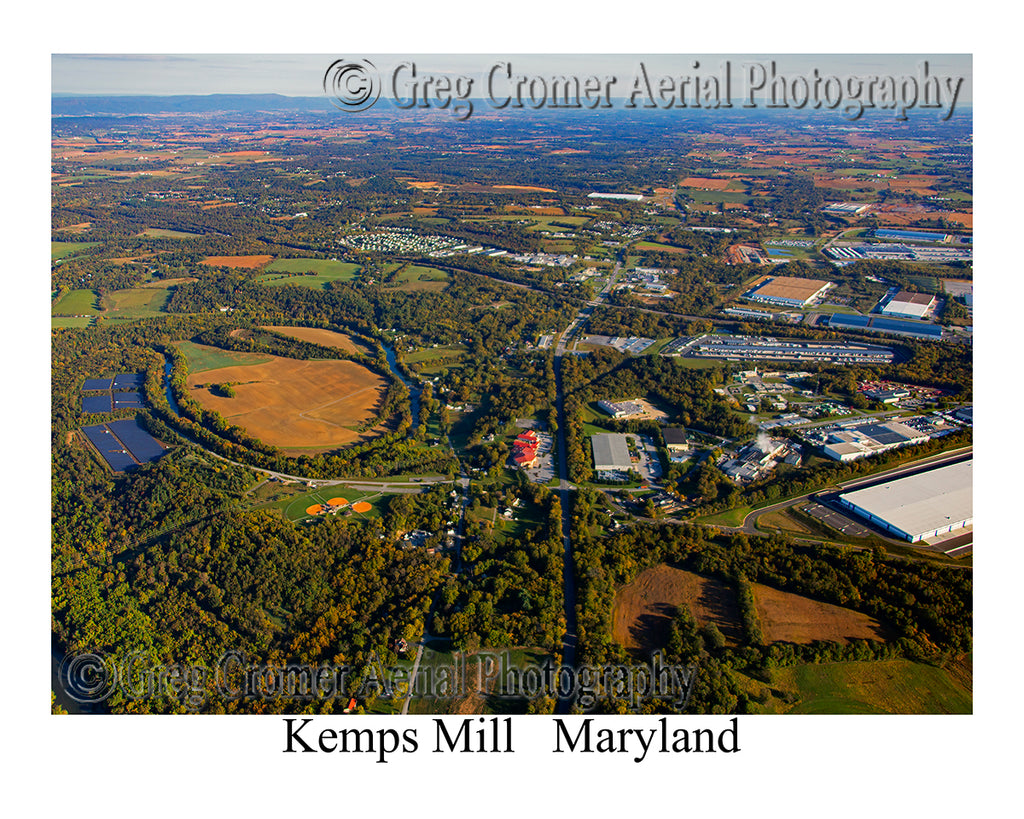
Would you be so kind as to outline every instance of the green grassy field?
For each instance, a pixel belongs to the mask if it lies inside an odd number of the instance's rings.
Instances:
[[[56,328],[83,328],[91,326],[94,322],[94,318],[87,316],[72,316],[68,317],[53,317],[51,320],[51,327]]]
[[[98,246],[102,243],[96,242],[71,242],[51,241],[51,260],[62,259],[69,257],[84,250]]]
[[[292,284],[300,286],[321,289],[326,289],[327,284],[334,281],[349,281],[361,270],[360,265],[324,259],[294,258],[276,259],[265,267],[258,280],[261,284],[274,285]],[[316,275],[302,275],[312,272]],[[281,275],[283,274],[301,274],[299,275]]]
[[[689,253],[685,248],[681,248],[677,246],[650,241],[641,241],[634,246],[638,250],[645,250],[652,251],[665,250],[671,252]]]
[[[252,353],[226,351],[221,349],[204,345],[199,345],[189,341],[180,341],[175,345],[186,357],[190,374],[237,365],[258,364],[271,360],[270,357]]]
[[[709,516],[697,518],[700,522],[708,524],[735,527],[741,526],[747,514],[751,511],[751,507],[742,506]]]
[[[51,312],[55,315],[60,314],[77,316],[82,315],[94,316],[99,314],[99,297],[96,291],[88,289],[70,291],[54,304]]]
[[[136,288],[113,292],[108,294],[104,297],[103,302],[109,312],[117,314],[121,317],[132,318],[151,317],[161,315],[170,295],[169,290],[165,288],[148,287],[150,288]]]
[[[141,237],[150,238],[166,238],[175,239],[198,238],[201,234],[173,230],[169,229],[153,228],[149,228],[136,235]]]
[[[955,675],[944,669],[908,660],[885,660],[811,664],[775,669],[772,673],[772,696],[764,705],[765,711],[772,713],[822,714],[971,714],[973,707],[971,692],[962,681],[964,675]]]
[[[432,361],[436,359],[454,357],[463,355],[467,350],[465,346],[461,345],[452,345],[452,346],[432,348],[425,348],[403,356],[404,362],[408,364],[415,364]]]

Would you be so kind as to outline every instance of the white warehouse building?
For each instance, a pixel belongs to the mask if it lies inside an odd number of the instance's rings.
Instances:
[[[973,459],[964,461],[862,489],[844,493],[839,496],[840,504],[895,536],[913,542],[925,540],[973,525]]]

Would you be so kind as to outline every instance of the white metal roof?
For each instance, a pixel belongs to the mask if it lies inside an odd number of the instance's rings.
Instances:
[[[874,486],[841,494],[843,499],[912,536],[926,533],[973,518],[973,459],[965,461]]]
[[[622,434],[594,434],[591,439],[595,465],[595,470],[627,470],[631,468],[631,463],[626,436]]]

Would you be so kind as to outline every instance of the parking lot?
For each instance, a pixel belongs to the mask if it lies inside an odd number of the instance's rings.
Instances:
[[[867,537],[875,534],[864,525],[835,510],[815,502],[809,502],[803,507],[803,511],[830,527],[846,535],[857,537]]]

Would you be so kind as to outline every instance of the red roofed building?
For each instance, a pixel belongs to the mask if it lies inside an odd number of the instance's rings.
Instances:
[[[534,466],[536,462],[539,445],[539,439],[536,433],[532,430],[519,434],[513,443],[513,449],[512,458],[515,464],[521,468],[528,468]]]

